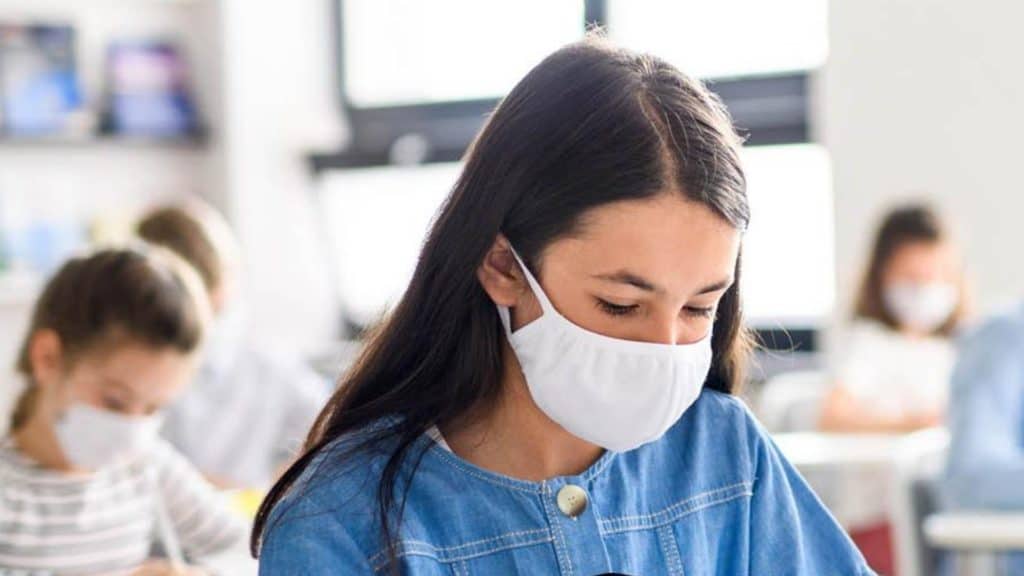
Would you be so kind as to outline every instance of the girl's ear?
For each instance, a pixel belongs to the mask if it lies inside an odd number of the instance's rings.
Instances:
[[[518,304],[524,292],[528,291],[528,286],[524,277],[512,252],[510,243],[504,236],[499,234],[485,256],[477,271],[477,276],[482,286],[494,303],[500,306],[512,307]]]
[[[31,337],[29,347],[29,356],[32,380],[38,386],[45,388],[51,386],[60,381],[63,369],[63,352],[62,345],[59,335],[51,329],[43,329],[35,332]]]

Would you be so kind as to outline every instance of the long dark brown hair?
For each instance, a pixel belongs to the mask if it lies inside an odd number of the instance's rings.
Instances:
[[[886,270],[894,255],[903,247],[914,244],[939,244],[951,241],[950,233],[938,211],[927,204],[909,204],[891,210],[882,221],[877,231],[868,261],[868,265],[856,301],[853,318],[877,321],[895,331],[900,330],[901,324],[885,303],[883,282]],[[960,295],[957,307],[948,320],[934,331],[935,335],[949,337],[961,326],[968,313],[968,299],[965,295],[967,289],[965,279],[961,276],[957,282]]]
[[[739,158],[740,141],[720,100],[703,86],[660,59],[612,47],[600,38],[591,37],[556,51],[526,75],[495,110],[465,156],[463,172],[439,212],[424,245],[410,285],[388,319],[370,336],[361,356],[315,423],[301,456],[274,485],[257,515],[251,545],[257,555],[272,510],[309,469],[312,460],[336,439],[361,431],[353,451],[384,449],[388,457],[376,489],[382,535],[396,570],[392,539],[400,522],[404,496],[395,483],[407,458],[415,466],[423,451],[411,447],[432,426],[453,422],[491,404],[499,395],[504,369],[502,352],[504,337],[496,309],[477,279],[476,271],[499,234],[504,234],[536,275],[539,255],[553,241],[573,234],[586,211],[613,202],[649,198],[670,192],[706,206],[737,229],[746,229],[749,218],[745,179]],[[729,393],[741,382],[747,349],[737,282],[722,298],[714,327],[713,364],[705,387]]]

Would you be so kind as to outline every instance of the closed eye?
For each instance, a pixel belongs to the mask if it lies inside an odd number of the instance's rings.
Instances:
[[[109,396],[103,398],[103,403],[105,407],[109,410],[116,412],[123,412],[127,409],[126,404],[119,399]]]
[[[620,305],[609,302],[598,297],[595,301],[597,307],[608,315],[615,316],[625,316],[633,313],[640,307],[637,305]]]
[[[714,316],[715,308],[713,307],[697,307],[689,306],[684,308],[684,311],[688,316],[700,318],[710,318]]]

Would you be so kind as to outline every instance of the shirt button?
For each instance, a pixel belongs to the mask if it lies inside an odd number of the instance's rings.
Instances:
[[[562,513],[568,517],[574,519],[582,514],[586,509],[588,502],[587,493],[581,487],[574,485],[566,485],[560,489],[557,495],[557,504]]]

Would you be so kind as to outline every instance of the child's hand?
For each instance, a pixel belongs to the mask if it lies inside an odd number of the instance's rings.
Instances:
[[[202,568],[191,566],[180,566],[176,567],[165,560],[150,560],[133,571],[129,576],[210,576],[208,572]]]

